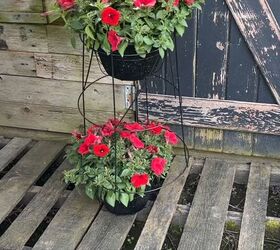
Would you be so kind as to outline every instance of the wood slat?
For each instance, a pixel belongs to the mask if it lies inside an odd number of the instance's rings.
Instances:
[[[249,178],[248,182],[244,210],[242,220],[239,240],[238,249],[243,250],[259,249],[263,249],[264,244],[265,226],[267,206],[267,202],[269,193],[270,169],[270,165],[263,164],[251,163]]]
[[[181,156],[176,156],[167,177],[159,194],[154,204],[146,222],[136,246],[135,250],[151,249],[152,250],[161,249],[163,244],[170,224],[173,216],[176,210],[177,204],[189,173],[191,167],[186,168],[185,158]],[[190,166],[192,165],[193,158],[190,161]],[[178,179],[178,175],[183,172],[183,173]]]
[[[183,97],[182,101],[183,119],[184,125],[198,127],[220,129],[269,134],[280,135],[280,105],[243,102],[236,101],[216,100],[205,99],[199,98]],[[153,119],[174,124],[180,124],[179,105],[178,98],[174,98],[174,96],[168,95],[149,94],[149,116],[151,120]],[[146,97],[144,93],[141,93],[139,99],[139,115],[141,119],[145,120],[146,114],[145,101]]]
[[[46,17],[42,16],[38,13],[32,13],[14,12],[10,12],[0,11],[0,22],[7,23],[18,23],[41,24],[46,24],[47,22],[47,21]]]
[[[74,190],[65,202],[49,225],[44,233],[40,238],[33,248],[35,250],[71,250],[76,248],[85,233],[98,212],[100,207],[100,205],[97,201],[93,201],[84,194],[80,194],[78,190]]]
[[[7,173],[0,181],[0,224],[3,220],[21,199],[25,193],[30,187],[39,177],[43,172],[53,161],[62,150],[63,150],[65,143],[61,142],[52,142],[40,141]]]
[[[5,147],[0,150],[0,171],[1,171],[7,166],[23,152],[31,141],[31,139],[25,138],[13,138]]]
[[[37,12],[39,13],[43,11],[43,4],[42,0],[4,0],[0,1],[0,10],[10,11],[12,12],[16,11],[25,12]]]
[[[31,236],[38,226],[43,220],[60,196],[65,188],[66,184],[63,180],[63,170],[69,170],[72,166],[65,160],[50,178],[47,182],[38,193],[24,209],[16,219],[7,230],[0,238],[0,249],[21,249]]]
[[[131,227],[136,217],[136,214],[132,215],[118,216],[104,210],[99,212],[97,217],[94,221],[86,234],[77,249],[78,250],[109,250],[107,249],[114,250],[119,250],[122,246]]]
[[[241,1],[237,0],[225,0],[237,24],[249,47],[266,80],[278,104],[280,104],[280,45],[280,28],[266,0],[256,0],[258,1],[246,0]]]
[[[183,250],[188,249],[215,250],[219,249],[222,238],[224,226],[227,216],[227,210],[230,198],[235,172],[235,168],[233,164],[234,163],[207,158],[205,163],[193,202],[179,245],[178,249]]]

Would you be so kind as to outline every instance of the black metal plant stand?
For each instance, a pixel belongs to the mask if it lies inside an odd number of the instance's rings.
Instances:
[[[157,74],[160,68],[153,70],[153,74],[146,78],[140,81],[139,80],[133,81],[133,83],[135,90],[134,98],[125,112],[119,119],[121,123],[128,113],[133,107],[135,104],[135,121],[139,121],[138,110],[138,98],[141,92],[145,94],[145,108],[146,110],[145,119],[148,123],[149,119],[149,107],[148,82],[150,78],[158,79],[171,86],[174,90],[174,98],[178,99],[181,131],[181,136],[177,135],[178,139],[182,142],[184,151],[185,163],[186,165],[182,172],[178,173],[178,177],[177,175],[172,181],[164,185],[167,186],[175,181],[184,173],[186,169],[189,165],[189,151],[185,141],[183,118],[182,100],[181,89],[179,78],[178,61],[178,54],[176,49],[175,52],[175,64],[176,72],[173,71],[171,66],[171,72],[172,80],[168,80],[165,78]],[[80,36],[83,45],[82,54],[82,90],[78,98],[78,109],[83,118],[83,131],[86,135],[86,128],[87,122],[93,125],[97,125],[96,123],[87,117],[86,105],[85,98],[85,92],[92,86],[96,83],[105,78],[109,76],[106,72],[102,69],[100,59],[98,58],[97,51],[91,50],[89,63],[86,69],[85,60],[86,55],[85,46],[85,41],[84,36]],[[103,76],[91,82],[88,81],[94,55],[96,57],[100,69],[103,74]],[[114,57],[111,53],[111,71],[113,103],[113,118],[117,119],[116,105],[115,86],[116,88],[114,73],[115,72],[114,65]],[[163,187],[158,187],[156,188],[145,191],[145,193],[155,192]],[[114,140],[115,146],[114,144],[115,150],[114,149],[115,156],[115,174],[116,172],[116,139]],[[176,43],[176,38],[174,35],[175,45]],[[115,192],[122,192],[120,191],[115,189]],[[115,128],[115,130],[118,126],[118,123]],[[116,173],[114,177],[117,177]]]

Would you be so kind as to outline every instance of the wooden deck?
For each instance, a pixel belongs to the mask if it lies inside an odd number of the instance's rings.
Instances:
[[[267,217],[267,204],[270,184],[280,184],[280,163],[274,162],[264,163],[260,160],[211,158],[202,156],[190,158],[190,167],[172,184],[168,185],[184,167],[184,160],[182,156],[176,156],[173,165],[161,191],[154,202],[150,202],[146,209],[136,215],[118,216],[109,213],[97,202],[90,200],[77,190],[69,187],[62,181],[62,172],[71,167],[63,158],[65,144],[61,142],[34,141],[18,138],[8,139],[0,138],[0,250],[24,249],[83,250],[93,249],[104,250],[121,249],[130,231],[135,220],[146,221],[134,249],[141,250],[149,249],[154,250],[162,248],[171,223],[182,225],[183,229],[177,249],[199,249],[203,250],[220,249],[226,221],[233,220],[240,225],[240,231],[238,248],[243,250],[258,249],[263,249],[266,221],[280,221],[279,218]],[[247,184],[245,204],[243,212],[235,212],[229,211],[229,206],[233,185],[235,181]],[[197,172],[201,173],[198,185],[191,206],[178,204],[187,179],[189,175]]]

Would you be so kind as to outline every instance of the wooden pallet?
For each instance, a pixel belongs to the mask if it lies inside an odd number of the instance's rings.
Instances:
[[[161,249],[164,243],[170,224],[175,223],[183,225],[184,229],[177,249],[219,249],[220,247],[226,221],[234,214],[241,225],[239,241],[239,249],[262,249],[264,244],[265,222],[269,220],[280,220],[276,218],[267,218],[266,212],[269,186],[271,182],[280,184],[280,173],[278,164],[265,164],[258,161],[244,162],[204,157],[190,159],[191,167],[186,169],[181,176],[177,178],[178,173],[183,171],[185,166],[183,156],[176,156],[169,174],[155,202],[136,215],[120,216],[113,215],[104,209],[98,202],[90,200],[76,189],[68,191],[66,185],[62,180],[63,171],[71,168],[70,164],[62,158],[65,144],[61,142],[49,142],[45,141],[33,142],[29,139],[16,138],[10,139],[0,138],[0,234],[0,250],[29,249],[77,250],[99,249],[110,250],[121,249],[135,220],[145,220],[145,225],[135,247],[136,250]],[[243,213],[231,213],[228,209],[233,183],[237,179],[248,182],[245,205]],[[201,175],[194,199],[190,208],[185,205],[177,204],[189,174],[201,170]],[[46,228],[42,228],[43,223],[49,215],[51,221]],[[49,211],[55,211],[52,216]]]

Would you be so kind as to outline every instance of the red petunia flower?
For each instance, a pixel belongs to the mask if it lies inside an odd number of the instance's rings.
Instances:
[[[151,123],[147,126],[148,130],[152,132],[153,134],[157,135],[161,134],[162,130],[162,128],[161,124],[157,124],[153,122]]]
[[[167,143],[170,144],[174,145],[178,143],[178,139],[175,133],[173,132],[169,132],[171,131],[166,130],[164,136]]]
[[[59,5],[63,10],[67,10],[75,6],[76,2],[75,4],[75,0],[57,0],[57,1]]]
[[[131,135],[131,132],[129,131],[121,131],[120,133],[120,137],[125,139],[129,139]]]
[[[134,134],[131,134],[129,138],[130,142],[132,143],[135,148],[140,149],[144,148],[145,146],[143,142]]]
[[[89,146],[96,144],[97,144],[101,143],[102,139],[102,137],[101,136],[97,136],[93,134],[89,134],[85,139],[84,143]]]
[[[179,5],[179,1],[181,0],[174,0],[173,5],[173,6],[177,7]]]
[[[152,171],[156,174],[155,175],[159,176],[160,175],[164,172],[164,169],[166,165],[167,161],[166,159],[159,157],[157,157],[153,159],[151,163],[151,167]]]
[[[144,130],[144,127],[140,124],[136,122],[134,123],[128,123],[124,125],[124,128],[133,132],[142,131]]]
[[[134,6],[139,8],[144,7],[152,7],[156,4],[156,0],[134,0]]]
[[[96,156],[100,157],[104,157],[108,155],[110,151],[109,147],[105,144],[97,144],[99,145],[94,145],[93,148],[93,152]]]
[[[79,154],[84,155],[91,153],[90,152],[89,147],[90,146],[85,143],[82,143],[79,147],[78,152]]]
[[[153,145],[150,145],[146,147],[146,150],[151,154],[157,154],[159,151],[158,147]]]
[[[117,10],[111,7],[107,7],[102,11],[101,15],[101,19],[104,24],[109,24],[107,25],[115,26],[119,25],[119,22],[121,17],[121,13]]]
[[[113,125],[111,122],[112,121],[108,121],[103,127],[101,131],[102,135],[105,136],[112,136],[114,134],[115,130],[115,129]]]
[[[112,30],[110,30],[107,35],[107,37],[108,41],[111,46],[111,49],[114,53],[114,51],[118,50],[120,44],[122,40],[123,39],[119,36],[118,35],[116,31]]]
[[[134,174],[131,178],[131,184],[136,188],[138,188],[142,186],[147,185],[149,181],[149,177],[148,174],[145,173],[141,174],[136,174],[138,173]]]
[[[195,0],[185,0],[185,4],[188,6],[190,6],[194,4],[195,2]]]
[[[73,137],[77,140],[80,140],[82,137],[82,133],[76,130],[73,130],[75,131],[71,131],[73,132],[71,133]]]
[[[97,125],[94,124],[90,126],[87,131],[87,134],[93,134],[97,132],[100,127]]]

